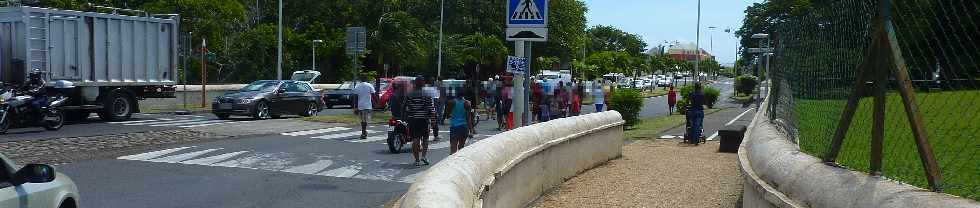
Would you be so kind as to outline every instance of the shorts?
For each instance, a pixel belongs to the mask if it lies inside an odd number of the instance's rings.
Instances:
[[[429,135],[429,131],[430,125],[429,119],[410,118],[408,121],[408,125],[410,130],[411,138],[420,138],[427,139]]]
[[[370,123],[373,112],[372,110],[358,110],[359,114],[360,122],[363,123]]]
[[[454,126],[450,128],[450,139],[453,140],[458,140],[467,138],[469,135],[469,131],[467,127],[468,126],[462,125],[464,126]]]

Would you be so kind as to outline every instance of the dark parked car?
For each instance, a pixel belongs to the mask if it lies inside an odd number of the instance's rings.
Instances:
[[[226,119],[232,115],[250,116],[258,119],[277,118],[285,114],[294,114],[302,116],[313,116],[319,111],[322,105],[321,96],[307,84],[303,82],[287,80],[261,80],[252,83],[235,92],[230,93],[217,97],[212,104],[213,112],[219,119]]]
[[[352,106],[353,98],[353,94],[354,82],[343,82],[338,88],[330,90],[326,90],[323,94],[323,100],[326,108],[332,108],[338,105]]]

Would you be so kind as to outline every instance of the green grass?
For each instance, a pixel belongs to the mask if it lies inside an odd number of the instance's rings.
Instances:
[[[980,140],[977,136],[980,132],[980,91],[956,91],[958,92],[917,93],[917,101],[925,123],[929,140],[944,176],[943,185],[944,192],[980,201]],[[886,105],[886,116],[883,164],[883,174],[887,177],[920,187],[926,188],[928,185],[900,96],[896,94],[887,94]],[[828,149],[846,100],[796,100],[795,113],[797,117],[797,126],[800,135],[799,143],[802,150],[818,157],[824,157]],[[872,122],[872,98],[863,98],[845,140],[837,160],[839,164],[851,169],[867,172],[869,168],[871,128]]]
[[[733,96],[729,98],[733,100],[737,103],[742,104],[749,103],[753,101],[754,94],[749,94],[751,95],[737,96]]]
[[[355,115],[352,112],[348,114],[336,115],[328,115],[316,116],[300,118],[300,120],[314,122],[331,123],[335,123],[356,124],[361,122],[359,116]],[[371,119],[370,124],[378,124],[387,122],[389,118],[386,113],[378,112],[374,112]]]
[[[658,135],[662,132],[683,124],[685,120],[684,115],[671,115],[669,116],[665,116],[650,118],[643,118],[641,123],[624,132],[626,138],[634,140],[655,139],[661,135]]]
[[[683,125],[685,121],[685,116],[677,114],[676,113],[668,116],[650,117],[642,118],[640,123],[632,128],[624,132],[626,139],[636,140],[656,139],[665,131]],[[704,114],[708,115],[723,110],[721,109],[707,109]]]

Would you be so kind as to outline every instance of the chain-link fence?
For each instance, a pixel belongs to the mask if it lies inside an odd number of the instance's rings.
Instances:
[[[778,20],[770,37],[774,50],[770,61],[771,92],[769,118],[793,138],[806,153],[831,161],[850,169],[869,172],[880,172],[883,176],[920,187],[937,189],[959,196],[980,200],[980,94],[980,43],[980,2],[972,0],[913,0],[891,1],[867,0],[843,0],[839,1],[812,1],[809,6]],[[883,92],[882,155],[874,154],[875,92]],[[847,115],[848,99],[856,100],[852,119],[846,130],[837,155],[834,146],[835,137]],[[927,177],[927,155],[934,155],[941,178]],[[880,170],[875,170],[872,158],[880,158]],[[914,133],[918,125],[923,131],[917,138]],[[916,115],[921,116],[921,123],[909,119]],[[906,102],[915,105],[912,111],[907,111]],[[908,89],[908,96],[902,96],[902,88]],[[928,139],[922,146],[917,139]],[[926,152],[931,145],[932,153]]]

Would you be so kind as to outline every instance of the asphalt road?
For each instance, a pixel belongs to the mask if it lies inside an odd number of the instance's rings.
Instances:
[[[378,207],[404,192],[417,174],[431,166],[415,168],[408,144],[400,155],[388,153],[384,137],[385,126],[371,126],[368,140],[357,139],[360,127],[336,127],[250,136],[239,139],[159,148],[150,151],[106,159],[77,162],[58,166],[58,170],[72,177],[83,195],[83,206],[88,207],[335,207]],[[428,157],[433,164],[448,156],[448,127],[442,126],[441,141],[431,143]],[[477,141],[496,133],[494,120],[479,122]]]

